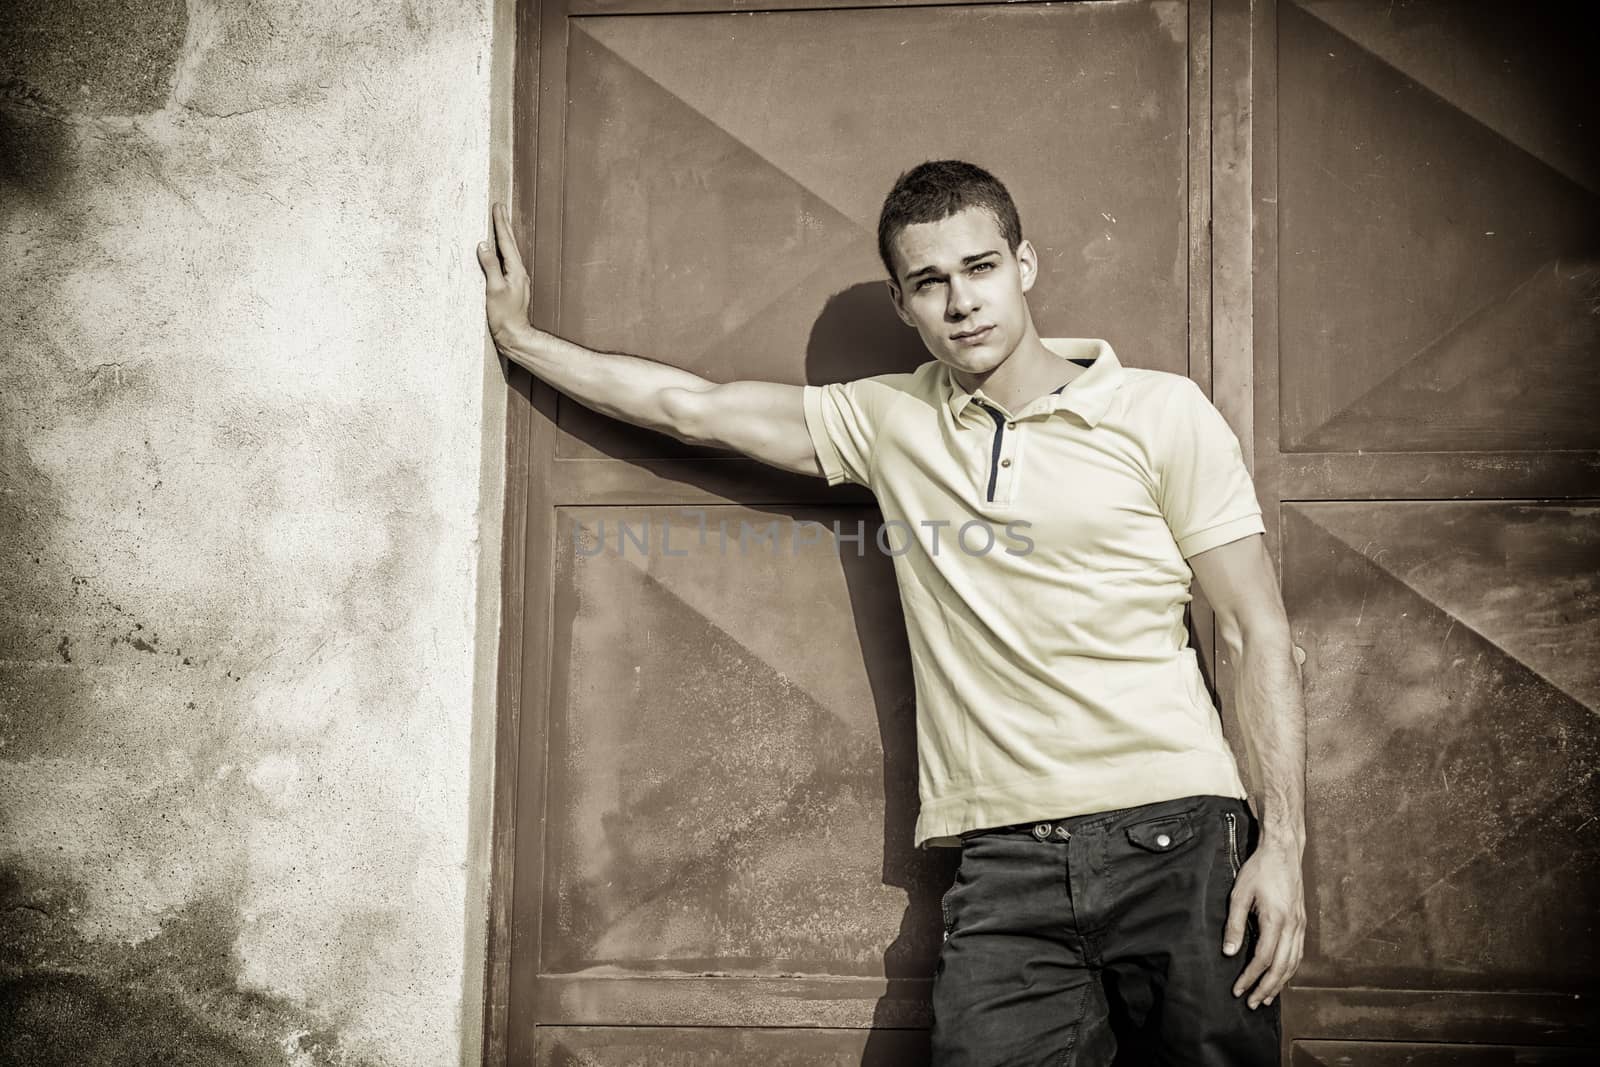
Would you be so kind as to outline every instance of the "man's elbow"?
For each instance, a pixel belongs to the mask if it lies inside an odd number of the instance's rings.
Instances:
[[[658,416],[653,427],[689,444],[709,444],[708,414],[710,406],[704,392],[673,386],[660,389],[658,396]]]

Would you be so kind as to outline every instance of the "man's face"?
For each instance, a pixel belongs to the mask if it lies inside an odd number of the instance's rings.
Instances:
[[[1025,239],[1012,254],[991,211],[972,206],[936,222],[911,225],[897,233],[891,245],[898,280],[889,283],[897,314],[906,323],[916,328],[932,356],[955,369],[981,375],[1000,365],[1014,351],[1028,329],[1029,320],[1025,294],[1032,286],[1038,269],[1034,251]]]

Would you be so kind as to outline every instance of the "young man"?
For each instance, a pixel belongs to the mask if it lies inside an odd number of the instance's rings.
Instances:
[[[917,701],[920,810],[916,844],[960,846],[960,871],[944,902],[945,938],[932,987],[936,1065],[1199,1064],[1233,1067],[1278,1063],[1278,995],[1300,963],[1305,921],[1302,889],[1304,724],[1292,644],[1253,489],[1233,432],[1195,384],[1179,375],[1124,366],[1101,339],[1040,339],[1026,299],[1039,267],[1008,192],[991,174],[969,163],[939,160],[902,174],[882,207],[878,238],[894,309],[935,358],[912,371],[817,387],[746,381],[718,384],[648,359],[590,351],[528,325],[528,281],[503,208],[495,207],[496,250],[480,244],[491,335],[505,356],[592,409],[693,442],[722,445],[782,469],[869,486],[899,536],[893,553],[912,652]],[[1197,577],[1215,610],[1223,646],[1237,668],[1240,723],[1262,793],[1253,814],[1182,624],[1191,579]]]

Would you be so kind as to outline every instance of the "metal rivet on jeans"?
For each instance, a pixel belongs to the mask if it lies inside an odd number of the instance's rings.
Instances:
[[[1171,837],[1164,833],[1157,836],[1155,840],[1158,847],[1165,848],[1171,844]]]
[[[1050,832],[1050,824],[1046,823],[1040,823],[1035,826],[1032,832],[1037,839],[1042,840],[1046,838]]]

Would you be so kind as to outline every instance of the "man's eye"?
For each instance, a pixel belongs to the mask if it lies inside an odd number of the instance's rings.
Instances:
[[[938,280],[933,278],[925,278],[917,282],[916,289],[921,290],[926,288],[931,285],[936,284]]]
[[[985,262],[974,265],[972,269],[975,271],[992,269],[995,265],[991,262]]]

